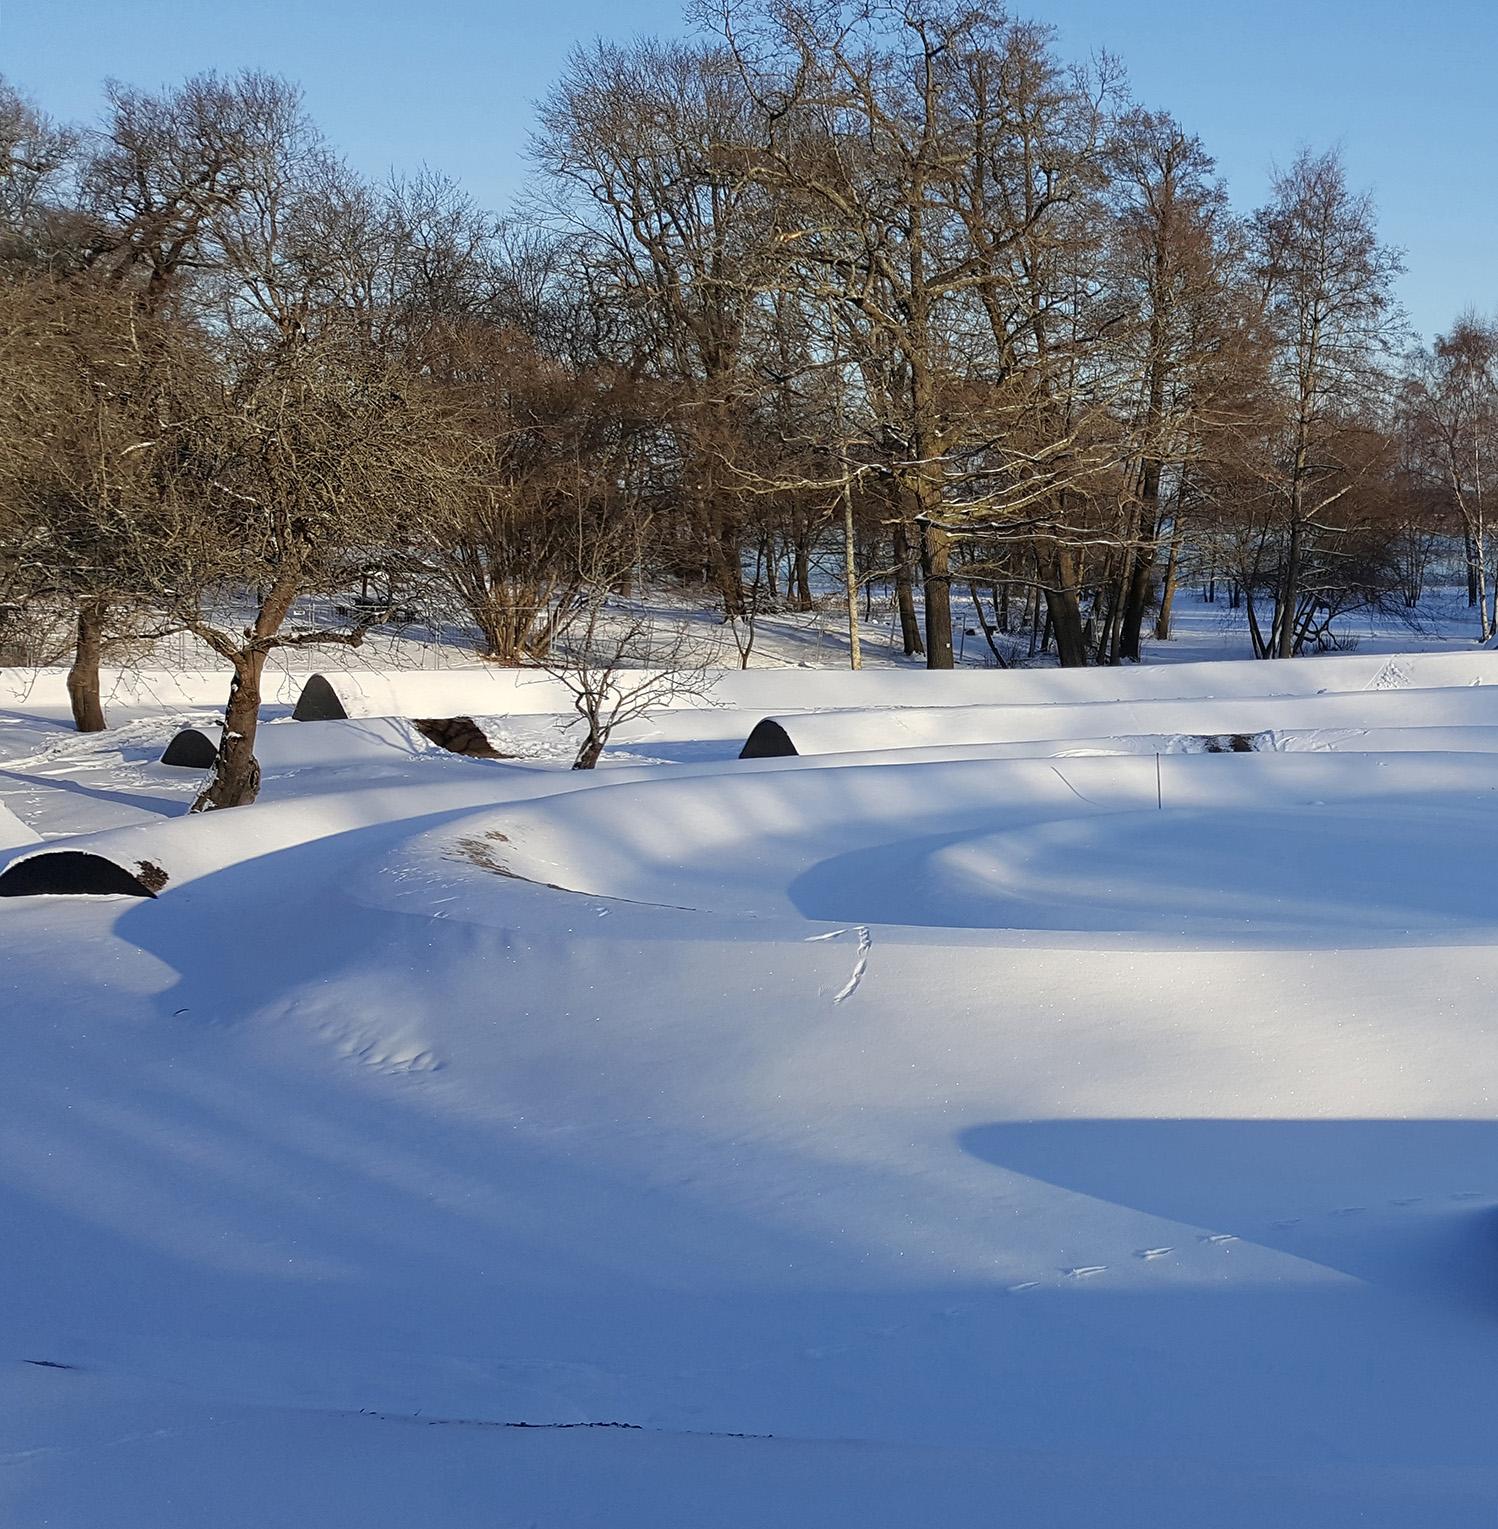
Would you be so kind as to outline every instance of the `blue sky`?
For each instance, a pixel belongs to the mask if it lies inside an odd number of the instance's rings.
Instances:
[[[1385,238],[1406,249],[1410,269],[1401,290],[1417,327],[1428,335],[1467,304],[1498,310],[1498,95],[1491,73],[1498,54],[1498,6],[1473,0],[1241,0],[1230,6],[1207,0],[1038,0],[1018,12],[1056,25],[1063,53],[1076,58],[1103,47],[1122,58],[1137,95],[1148,105],[1168,108],[1214,152],[1240,207],[1262,201],[1271,163],[1287,161],[1301,144],[1341,144],[1354,180],[1377,193]],[[489,205],[502,206],[522,181],[531,104],[557,72],[570,44],[583,37],[682,30],[679,0],[534,0],[0,0],[0,69],[55,115],[83,119],[96,113],[104,76],[154,86],[207,68],[266,67],[300,82],[314,117],[354,164],[371,174],[429,164],[453,174]]]

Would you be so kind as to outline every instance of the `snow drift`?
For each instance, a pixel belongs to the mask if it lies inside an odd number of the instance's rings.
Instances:
[[[1317,693],[1498,683],[1498,653],[1480,652],[1408,655],[1395,658],[1350,654],[1261,663],[1225,661],[1174,666],[1035,671],[870,669],[855,672],[817,669],[735,669],[716,672],[712,701],[735,711],[782,708],[1005,705],[1195,697],[1291,696]],[[353,669],[308,676],[300,684],[308,718],[340,716],[534,715],[570,712],[571,691],[542,670],[484,667],[381,672]],[[673,706],[690,710],[700,704],[693,697],[678,697]]]
[[[0,801],[0,851],[38,842],[39,836],[20,820],[8,806]]]
[[[1477,927],[1498,919],[1486,889],[1498,840],[1498,759],[1490,754],[1392,754],[1386,757],[1313,752],[1067,758],[1063,760],[966,759],[634,781],[513,804],[439,830],[428,854],[449,854],[504,873],[590,895],[729,914],[967,928],[1124,930]]]
[[[413,721],[402,718],[369,718],[352,721],[323,723],[313,727],[294,727],[284,723],[267,723],[258,728],[254,747],[258,761],[266,768],[281,770],[321,766],[353,767],[397,760],[431,750],[434,746]],[[184,768],[210,768],[216,758],[222,731],[221,724],[181,730],[160,757],[163,764]]]
[[[171,878],[159,897],[11,898],[0,904],[6,1060],[0,1090],[0,1519],[72,1529],[258,1529],[259,1524],[646,1529],[1138,1524],[1262,1529],[1489,1529],[1498,1511],[1491,1428],[1498,1317],[1498,1036],[1489,1013],[1498,932],[1486,869],[1498,840],[1495,726],[1437,722],[1418,686],[1371,726],[1291,729],[1289,701],[1267,721],[1305,752],[1141,755],[1151,741],[1206,729],[1087,730],[1116,757],[1002,758],[1035,739],[903,751],[583,772],[479,763],[393,746],[275,771],[255,808],[75,838],[55,848],[159,865]],[[98,772],[47,788],[91,814],[139,810]],[[148,728],[113,783],[167,779]],[[1295,665],[1240,665],[1244,683],[1294,683]],[[1161,670],[1183,693],[1214,682]]]
[[[1152,735],[1245,735],[1279,730],[1362,729],[1377,727],[1453,727],[1498,725],[1498,686],[1471,685],[1415,690],[1371,690],[1298,696],[1250,696],[1072,703],[836,710],[765,718],[753,729],[741,752],[742,759],[921,747]]]

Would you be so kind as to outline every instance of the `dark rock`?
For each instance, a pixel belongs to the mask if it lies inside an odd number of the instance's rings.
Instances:
[[[798,752],[789,736],[781,725],[773,719],[764,719],[755,726],[740,753],[739,758],[748,759],[795,756]]]
[[[485,758],[506,758],[495,749],[471,717],[459,716],[449,718],[413,719],[412,725],[429,741],[444,749],[466,757]]]
[[[157,890],[166,884],[166,872],[148,862],[141,862],[139,876],[103,856],[80,851],[58,850],[33,854],[11,863],[0,875],[0,896],[7,897],[46,895],[121,895],[154,899]]]
[[[216,762],[218,752],[217,743],[201,730],[194,728],[187,728],[175,735],[160,758],[162,765],[198,770],[211,768]]]
[[[1205,736],[1202,741],[1206,752],[1213,753],[1234,752],[1238,753],[1265,751],[1271,748],[1271,735],[1267,733],[1249,734],[1241,733]]]
[[[321,673],[315,673],[309,677],[295,705],[292,715],[296,721],[345,720],[348,714],[332,685]]]

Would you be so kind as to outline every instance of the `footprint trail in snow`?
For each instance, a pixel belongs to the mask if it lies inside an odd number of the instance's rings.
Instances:
[[[851,975],[848,981],[833,997],[834,1004],[842,1004],[856,992],[863,979],[867,969],[869,952],[873,943],[869,929],[865,926],[857,926],[858,946],[858,955]]]

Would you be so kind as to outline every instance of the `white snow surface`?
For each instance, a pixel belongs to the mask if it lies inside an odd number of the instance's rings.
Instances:
[[[639,727],[597,772],[572,772],[545,710],[515,720],[486,672],[443,695],[549,756],[525,763],[463,760],[430,748],[402,721],[268,725],[263,800],[239,812],[186,816],[198,777],[154,763],[169,737],[221,695],[182,678],[114,694],[115,731],[83,740],[62,728],[49,677],[10,681],[0,747],[0,860],[64,846],[163,867],[160,897],[0,899],[0,1524],[90,1529],[745,1526],[1487,1526],[1498,1520],[1498,1282],[1497,721],[1490,656],[1442,654],[1060,674],[962,674],[895,750],[879,747],[898,708],[931,697],[907,676],[758,671],[719,708],[683,709]],[[738,762],[729,753],[762,714],[812,720],[838,752]],[[1263,753],[1200,754],[1185,740],[1244,727],[1275,735]]]
[[[6,806],[0,802],[0,850],[9,849],[19,846],[33,844],[39,841],[40,836],[31,829]]]
[[[717,705],[759,713],[790,705],[796,709],[947,705],[1313,694],[1318,692],[1498,683],[1498,653],[1470,650],[1397,655],[1345,653],[1258,664],[1235,660],[1120,668],[1007,670],[973,669],[933,672],[920,668],[871,667],[857,672],[821,668],[717,670],[713,698]],[[477,665],[456,668],[373,670],[334,649],[324,655],[324,671],[353,716],[535,715],[571,710],[570,692],[543,670]],[[105,702],[138,713],[223,705],[228,679],[220,670],[105,669],[101,686]],[[28,712],[67,714],[66,669],[0,670],[0,705]],[[266,701],[290,707],[314,669],[268,669],[264,682]],[[676,704],[692,709],[700,703],[684,696]]]
[[[1293,696],[1248,696],[927,707],[831,710],[771,718],[791,739],[800,755],[898,748],[1190,733],[1201,735],[1249,734],[1280,729],[1297,732],[1395,727],[1459,727],[1498,724],[1498,684],[1410,690],[1369,690]]]

